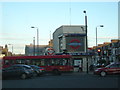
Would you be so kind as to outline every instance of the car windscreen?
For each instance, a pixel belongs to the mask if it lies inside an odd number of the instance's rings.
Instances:
[[[22,66],[27,69],[33,69],[29,66]]]
[[[111,64],[106,66],[107,68],[111,66]]]

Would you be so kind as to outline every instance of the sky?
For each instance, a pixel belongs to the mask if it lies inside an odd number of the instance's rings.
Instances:
[[[118,17],[118,37],[120,40],[120,17]],[[118,7],[118,16],[120,16],[120,2],[119,0]]]
[[[25,51],[25,45],[30,45],[28,44],[33,43],[33,37],[35,37],[36,39],[37,33],[37,29],[35,28],[31,28],[31,26],[37,27],[39,30],[39,44],[42,45],[47,45],[50,39],[50,36],[52,40],[52,35],[55,30],[62,25],[84,25],[85,23],[85,15],[83,12],[85,9],[87,13],[88,27],[88,46],[90,47],[95,46],[96,31],[95,33],[95,31],[97,26],[102,25],[104,25],[104,27],[99,27],[97,28],[98,38],[98,44],[101,44],[105,42],[111,42],[111,39],[118,39],[118,2],[74,2],[70,0],[66,2],[0,2],[0,29],[0,46],[5,46],[5,44],[12,44],[12,45],[8,45],[9,51],[11,51],[11,48],[13,44],[13,51],[13,52],[17,54],[23,54]]]

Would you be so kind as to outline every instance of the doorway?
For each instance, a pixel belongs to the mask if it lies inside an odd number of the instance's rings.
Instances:
[[[73,63],[74,67],[74,72],[77,72],[82,71],[83,63],[83,58],[74,58],[74,65]]]

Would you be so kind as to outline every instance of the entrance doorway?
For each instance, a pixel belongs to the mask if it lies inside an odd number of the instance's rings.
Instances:
[[[77,72],[82,71],[83,62],[83,58],[74,58],[74,72]]]

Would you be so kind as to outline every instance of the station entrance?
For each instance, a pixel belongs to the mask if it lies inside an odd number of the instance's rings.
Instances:
[[[74,67],[74,72],[78,72],[82,71],[83,65],[83,58],[74,58],[74,63],[73,61],[74,65],[73,63]]]

